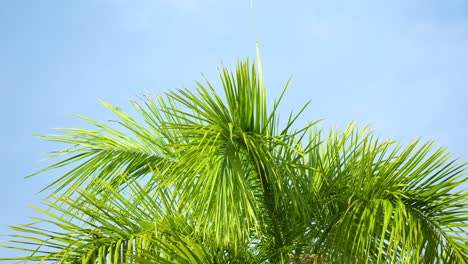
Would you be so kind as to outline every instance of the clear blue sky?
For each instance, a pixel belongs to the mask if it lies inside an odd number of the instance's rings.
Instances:
[[[4,226],[29,222],[27,216],[38,215],[25,204],[39,204],[44,195],[35,193],[63,171],[48,172],[26,180],[23,177],[44,167],[48,162],[36,162],[46,157],[43,153],[65,147],[43,141],[31,135],[52,133],[54,127],[81,127],[87,124],[65,113],[81,114],[103,122],[112,116],[99,102],[99,98],[127,109],[127,100],[147,91],[159,93],[176,88],[191,88],[194,80],[201,80],[200,72],[215,80],[220,62],[233,66],[238,58],[255,57],[254,37],[249,0],[79,0],[74,1],[46,0],[2,0],[0,4],[0,78],[2,123],[0,131],[3,149],[0,160],[2,170],[0,190],[0,234],[12,233]],[[256,0],[254,4],[261,47],[265,81],[271,100],[277,96],[287,79],[292,75],[293,81],[281,109],[286,117],[292,107],[297,109],[310,98],[312,103],[305,116],[308,120],[325,119],[323,125],[343,127],[353,119],[361,125],[370,124],[379,136],[408,140],[419,136],[426,140],[435,140],[466,160],[468,150],[468,0],[396,0],[340,1],[330,0],[286,1]],[[0,248],[0,256],[8,252]]]

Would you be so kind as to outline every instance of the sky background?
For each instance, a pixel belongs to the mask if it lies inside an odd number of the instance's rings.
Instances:
[[[237,59],[255,58],[255,37],[249,0],[77,0],[73,1],[47,0],[1,0],[0,6],[0,82],[2,122],[0,132],[3,149],[0,153],[1,176],[0,195],[0,234],[11,234],[6,225],[31,222],[27,217],[40,215],[26,205],[39,205],[46,194],[37,192],[65,170],[50,171],[28,179],[23,177],[47,166],[48,162],[38,162],[48,156],[43,153],[67,147],[42,140],[32,135],[53,133],[56,127],[89,127],[86,123],[68,114],[79,114],[104,122],[113,116],[101,105],[98,98],[129,110],[128,100],[146,92],[161,94],[169,90],[180,88],[192,88],[195,80],[202,80],[201,72],[214,82],[217,78],[217,69],[221,63],[234,66]],[[289,77],[293,76],[291,85],[280,109],[285,119],[291,109],[299,110],[308,100],[313,100],[302,121],[324,119],[323,125],[343,128],[353,119],[361,126],[369,124],[381,138],[437,140],[438,144],[466,160],[468,155],[468,0],[354,0],[289,1],[255,0],[254,4],[266,87],[271,102],[278,96]],[[0,249],[0,256],[15,254],[10,251]]]

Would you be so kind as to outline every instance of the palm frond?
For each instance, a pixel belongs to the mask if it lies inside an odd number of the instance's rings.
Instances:
[[[402,261],[432,263],[463,263],[467,257],[467,238],[461,234],[468,228],[467,192],[455,190],[465,181],[466,165],[450,159],[451,155],[440,149],[433,150],[433,143],[420,144],[416,141],[401,149],[396,142],[388,141],[381,142],[370,133],[350,127],[343,133],[331,133],[320,150],[314,153],[320,156],[310,158],[311,165],[317,168],[311,175],[320,187],[318,198],[327,205],[322,211],[324,215],[322,220],[326,227],[321,237],[315,246],[315,250],[323,250],[335,258],[366,263],[382,263]]]
[[[48,140],[69,144],[65,150],[51,153],[63,159],[39,172],[61,167],[75,166],[44,189],[52,193],[46,202],[49,210],[36,208],[46,216],[30,224],[12,227],[17,233],[11,236],[9,247],[24,251],[25,255],[17,261],[54,261],[62,263],[294,263],[310,261],[328,263],[465,263],[468,258],[468,193],[460,188],[466,183],[467,166],[442,148],[436,148],[433,142],[421,143],[419,139],[404,146],[393,140],[381,141],[367,128],[359,129],[352,123],[343,132],[333,129],[325,133],[313,122],[299,129],[295,123],[308,104],[280,126],[278,108],[289,81],[279,99],[269,108],[266,102],[266,93],[261,74],[261,65],[257,68],[247,62],[239,62],[234,73],[223,66],[220,73],[223,96],[208,81],[196,84],[196,90],[178,90],[162,96],[144,96],[141,101],[132,103],[138,115],[134,118],[116,106],[103,102],[116,116],[117,120],[108,125],[81,116],[94,126],[95,130],[69,128],[60,130],[61,134],[44,136]]]

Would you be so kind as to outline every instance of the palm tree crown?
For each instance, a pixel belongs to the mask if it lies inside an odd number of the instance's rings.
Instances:
[[[36,208],[45,215],[31,224],[11,227],[17,232],[4,247],[12,247],[25,252],[17,261],[54,261],[58,263],[467,263],[468,255],[467,223],[468,217],[467,191],[459,189],[465,181],[466,165],[459,162],[443,149],[434,149],[434,143],[412,142],[406,146],[391,140],[381,141],[366,128],[360,129],[352,124],[342,131],[333,129],[324,134],[314,122],[298,129],[295,122],[305,107],[297,114],[291,114],[282,128],[278,115],[278,107],[285,90],[269,108],[261,75],[249,61],[239,62],[234,73],[222,66],[220,75],[224,96],[219,95],[208,81],[204,84],[198,82],[195,91],[179,90],[155,97],[146,96],[138,102],[131,101],[139,115],[135,119],[114,105],[104,103],[119,119],[111,126],[86,118],[96,129],[62,129],[58,135],[42,136],[46,139],[69,144],[69,148],[53,154],[64,158],[41,172],[64,166],[72,166],[69,171],[44,189],[50,192],[47,210]]]

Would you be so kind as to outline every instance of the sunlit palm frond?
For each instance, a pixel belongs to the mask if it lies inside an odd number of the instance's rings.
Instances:
[[[460,188],[466,183],[467,166],[443,149],[434,149],[434,143],[411,142],[405,147],[393,140],[381,141],[367,128],[359,129],[353,124],[343,131],[333,129],[326,133],[316,127],[316,121],[298,129],[296,121],[307,105],[296,114],[291,114],[282,127],[279,122],[278,107],[289,82],[278,100],[269,108],[266,103],[266,93],[258,70],[247,62],[239,62],[234,73],[223,67],[220,72],[223,95],[208,82],[198,83],[195,90],[178,90],[162,96],[146,96],[139,102],[131,101],[139,116],[132,117],[116,106],[104,103],[116,115],[117,120],[108,125],[86,118],[96,129],[64,129],[61,134],[43,137],[49,140],[66,143],[72,147],[54,154],[64,158],[43,171],[70,165],[76,166],[45,189],[57,198],[46,200],[50,210],[40,210],[47,216],[30,225],[12,227],[19,235],[12,236],[12,245],[30,255],[17,260],[50,260],[63,263],[254,263],[294,263],[313,261],[320,263],[465,263],[468,258],[467,224],[468,220],[468,193]]]
[[[419,144],[417,140],[402,149],[397,142],[389,141],[381,142],[366,130],[360,131],[351,126],[343,133],[331,132],[324,145],[314,154],[320,156],[309,159],[316,171],[311,175],[320,187],[320,201],[326,206],[322,209],[323,217],[311,219],[324,224],[321,237],[317,240],[314,250],[330,256],[331,259],[339,259],[364,263],[386,263],[407,262],[411,263],[421,261],[425,263],[464,263],[468,256],[466,236],[462,235],[467,228],[468,213],[466,192],[459,190],[460,185],[465,181],[466,164],[458,163],[443,149],[433,150],[433,143]]]
[[[42,219],[34,218],[35,222],[28,225],[20,225],[11,227],[22,235],[14,235],[15,239],[10,240],[10,247],[24,251],[25,256],[15,259],[26,261],[57,261],[57,263],[135,263],[197,263],[213,263],[214,257],[214,247],[196,235],[193,224],[178,213],[169,190],[160,189],[155,192],[148,191],[147,186],[142,186],[135,181],[127,182],[124,194],[103,181],[101,183],[107,194],[106,200],[94,198],[93,193],[83,190],[78,191],[88,207],[77,207],[73,200],[64,196],[58,197],[56,202],[48,201],[49,211],[34,207],[46,216]],[[73,213],[56,204],[67,204],[75,209]],[[29,245],[22,248],[17,245]]]

